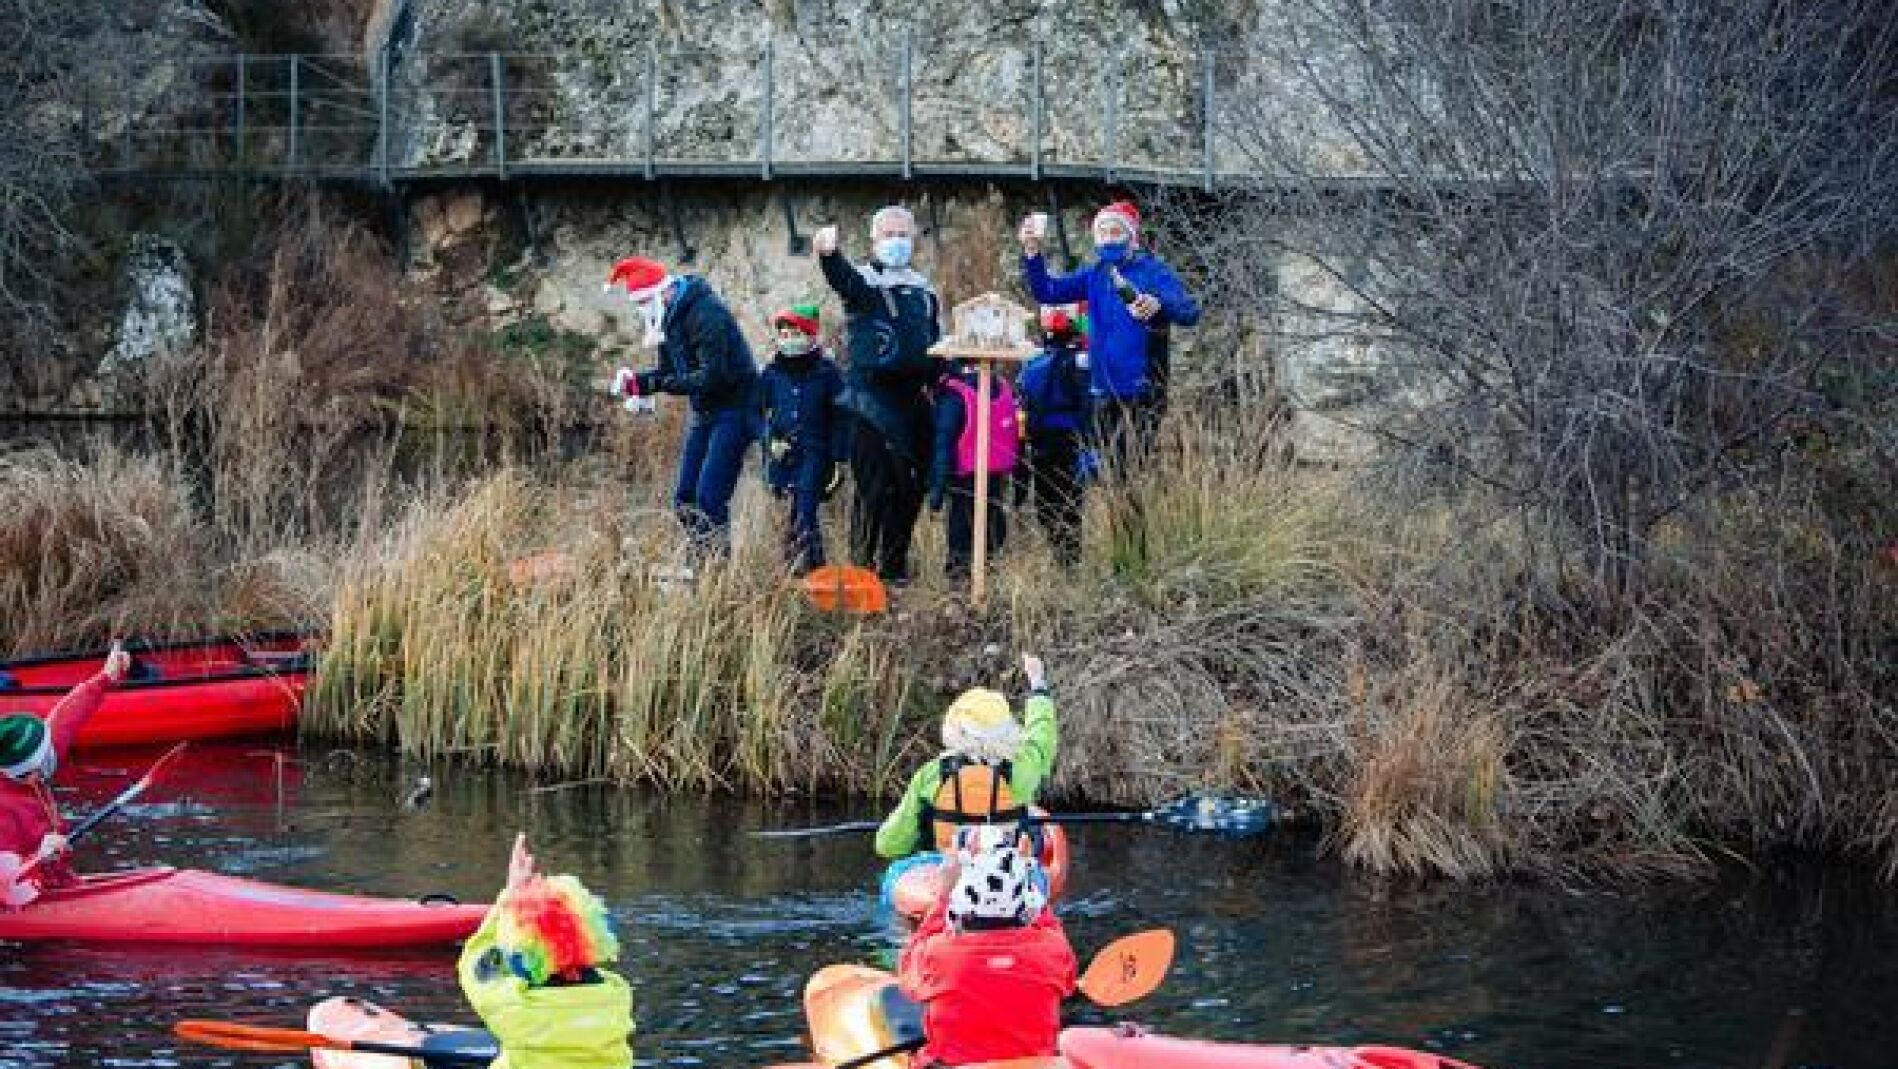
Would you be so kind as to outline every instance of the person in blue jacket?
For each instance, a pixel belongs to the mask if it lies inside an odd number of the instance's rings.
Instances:
[[[1056,561],[1066,567],[1079,563],[1083,488],[1081,477],[1084,443],[1090,415],[1090,359],[1083,345],[1082,314],[1068,305],[1042,308],[1043,351],[1026,363],[1017,382],[1026,434],[1026,477],[1017,481],[1018,496],[1031,489],[1036,512],[1047,533]]]
[[[729,552],[730,504],[751,438],[758,372],[751,350],[735,318],[706,281],[696,275],[673,276],[657,261],[631,256],[614,265],[607,286],[623,288],[645,322],[644,343],[657,349],[657,366],[642,371],[621,368],[614,378],[614,392],[629,397],[648,397],[665,392],[690,398],[691,415],[681,452],[673,502],[696,554],[722,556]]]
[[[1019,234],[1023,249],[1021,267],[1024,284],[1036,301],[1044,305],[1086,300],[1089,311],[1088,340],[1094,435],[1110,468],[1122,471],[1151,449],[1164,409],[1170,360],[1170,329],[1197,323],[1201,313],[1198,304],[1166,263],[1140,244],[1141,215],[1134,204],[1120,200],[1099,210],[1091,225],[1097,260],[1070,274],[1053,274],[1043,258],[1041,232],[1026,220]]]
[[[821,346],[819,308],[813,304],[801,304],[779,311],[771,320],[776,336],[776,356],[761,373],[759,393],[764,479],[773,497],[789,504],[784,531],[787,560],[795,574],[802,575],[826,563],[818,510],[839,486],[847,456],[847,412],[839,406],[845,385],[842,372]]]

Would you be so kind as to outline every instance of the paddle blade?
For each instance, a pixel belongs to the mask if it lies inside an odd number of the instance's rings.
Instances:
[[[1140,999],[1158,988],[1170,967],[1176,945],[1175,935],[1169,929],[1155,929],[1129,935],[1114,941],[1096,955],[1078,984],[1079,991],[1093,1002],[1104,1007],[1118,1006]]]
[[[350,1044],[316,1033],[293,1029],[246,1025],[235,1022],[187,1019],[176,1023],[172,1030],[179,1039],[225,1049],[264,1052],[297,1052],[312,1048],[335,1049],[348,1049]]]
[[[1261,799],[1220,797],[1212,795],[1195,795],[1183,798],[1151,811],[1153,821],[1182,831],[1205,832],[1232,837],[1247,837],[1262,834],[1272,827],[1278,816],[1278,809],[1272,802]]]
[[[843,611],[861,614],[878,614],[887,611],[887,589],[875,572],[862,567],[847,565],[828,565],[813,570],[804,577],[803,586],[813,605],[821,611]]]

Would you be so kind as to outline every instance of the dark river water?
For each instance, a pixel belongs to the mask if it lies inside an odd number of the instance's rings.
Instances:
[[[1578,892],[1542,887],[1394,887],[1313,859],[1312,844],[1285,838],[1240,843],[1099,826],[1074,830],[1074,876],[1062,912],[1082,958],[1108,939],[1146,926],[1170,925],[1181,939],[1175,969],[1159,993],[1116,1014],[1174,1034],[1268,1042],[1385,1043],[1439,1050],[1486,1067],[1848,1067],[1898,1067],[1898,891],[1859,874],[1788,863],[1772,870],[1735,872],[1714,885]],[[887,942],[871,893],[879,869],[865,838],[786,843],[748,839],[745,830],[871,815],[863,806],[791,806],[580,786],[536,791],[525,778],[486,770],[420,766],[323,747],[283,752],[243,745],[198,750],[143,804],[103,827],[80,851],[87,870],[166,861],[316,888],[405,896],[440,891],[484,901],[499,887],[513,830],[526,828],[547,868],[572,871],[609,900],[621,926],[624,972],[635,986],[641,1065],[746,1067],[801,1059],[801,984],[823,962],[873,959]],[[307,1065],[292,1056],[236,1054],[179,1045],[167,1029],[179,1017],[217,1017],[298,1027],[310,1003],[333,994],[358,994],[430,1020],[472,1021],[452,981],[453,950],[302,956],[202,949],[0,945],[0,1067]],[[70,809],[81,812],[138,773],[148,755],[110,754],[65,771]],[[432,801],[414,812],[398,806],[406,787],[426,771],[436,780]]]

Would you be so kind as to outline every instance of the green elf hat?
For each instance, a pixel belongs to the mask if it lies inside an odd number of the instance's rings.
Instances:
[[[15,779],[21,779],[45,765],[52,749],[51,736],[43,720],[25,713],[0,717],[0,774]]]
[[[814,303],[803,303],[790,306],[779,311],[773,318],[773,327],[789,325],[814,338],[819,335],[820,311],[819,306]]]

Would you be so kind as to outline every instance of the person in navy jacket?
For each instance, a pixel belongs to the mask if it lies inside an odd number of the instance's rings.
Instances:
[[[826,563],[819,511],[841,482],[848,446],[848,412],[841,405],[845,384],[841,370],[820,345],[819,308],[812,303],[783,309],[773,317],[777,354],[761,373],[759,395],[764,478],[773,497],[790,505],[784,528],[787,560],[795,574],[803,574]]]
[[[1026,478],[1017,481],[1018,495],[1031,487],[1037,515],[1044,526],[1057,563],[1070,567],[1079,562],[1082,507],[1082,454],[1090,416],[1090,362],[1083,346],[1083,316],[1068,305],[1041,309],[1043,350],[1025,364],[1017,383],[1026,435]]]
[[[1030,221],[1024,221],[1019,235],[1023,250],[1021,267],[1024,284],[1037,302],[1044,305],[1086,301],[1089,309],[1088,339],[1094,434],[1109,465],[1119,471],[1151,449],[1164,408],[1170,359],[1170,328],[1197,324],[1201,311],[1196,301],[1166,263],[1140,244],[1141,217],[1136,205],[1121,200],[1099,210],[1091,227],[1097,260],[1068,275],[1051,272],[1042,255],[1042,236]]]
[[[682,448],[673,500],[675,509],[697,552],[724,556],[729,550],[730,503],[751,438],[758,372],[749,346],[732,313],[704,279],[693,275],[671,276],[659,262],[631,256],[614,264],[607,287],[622,287],[645,321],[644,343],[657,349],[658,366],[644,370],[619,369],[614,381],[614,393],[630,397],[649,397],[661,393],[685,396],[690,399],[691,417]]]

